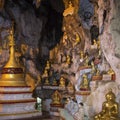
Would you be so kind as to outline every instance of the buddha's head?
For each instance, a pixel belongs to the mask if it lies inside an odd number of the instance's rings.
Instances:
[[[115,101],[115,97],[116,99],[114,92],[113,94],[112,89],[110,89],[110,90],[106,95],[106,100],[109,101]]]

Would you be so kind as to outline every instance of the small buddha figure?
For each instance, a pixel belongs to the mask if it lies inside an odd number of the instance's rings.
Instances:
[[[70,82],[72,81],[70,81],[67,86],[68,90],[70,90],[74,91],[74,87],[72,83]]]
[[[98,38],[97,43],[97,48],[100,49],[100,40]]]
[[[80,86],[80,90],[89,90],[89,82],[88,78],[86,74],[83,74],[82,78],[83,76],[83,78],[82,82]]]
[[[119,114],[119,104],[115,101],[115,97],[116,98],[114,93],[113,93],[111,89],[106,95],[106,101],[104,102],[102,106],[102,110],[99,114],[95,115],[94,119],[97,120],[119,120],[118,116]]]
[[[71,63],[71,59],[69,55],[67,55],[66,60],[66,64],[69,66]]]
[[[79,43],[80,43],[81,40],[79,34],[77,33],[74,35],[76,36],[74,45],[73,46],[73,47]]]
[[[84,59],[84,66],[88,67],[89,65],[88,66],[89,59],[87,53]]]
[[[48,60],[45,68],[47,70],[51,69],[50,68],[50,62]]]
[[[48,77],[48,73],[47,69],[45,69],[43,74],[42,77],[47,78]]]
[[[114,80],[115,80],[115,74],[114,70],[110,67],[110,68],[107,72],[107,74],[111,75],[111,79]]]
[[[93,60],[91,63],[92,70],[91,72],[93,75],[96,71],[96,70]]]
[[[57,90],[53,93],[52,98],[52,104],[55,105],[53,104],[57,105],[60,105],[61,103],[61,95]]]
[[[69,1],[68,8],[65,9],[63,13],[63,15],[64,17],[68,15],[73,15],[74,13],[74,9],[73,5],[71,1]]]
[[[52,85],[55,86],[57,86],[57,82],[55,78],[54,79]]]
[[[44,84],[45,85],[50,85],[48,78],[46,78]]]
[[[68,36],[66,32],[64,32],[62,42],[65,47],[68,43],[67,44]]]
[[[94,38],[93,43],[94,44],[92,45],[97,46],[97,42]]]
[[[96,76],[99,76],[100,74],[100,70],[98,69],[96,69]]]
[[[115,73],[111,67],[107,72],[107,74],[111,75],[115,74]]]
[[[84,58],[84,52],[82,51],[80,51],[80,62],[83,62]]]
[[[65,87],[65,79],[62,77],[61,76],[59,83],[59,87]]]

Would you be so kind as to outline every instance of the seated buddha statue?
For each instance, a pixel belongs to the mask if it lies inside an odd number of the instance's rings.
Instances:
[[[100,74],[100,70],[98,69],[96,69],[96,75],[99,76]]]
[[[116,98],[114,93],[113,93],[111,89],[106,95],[106,100],[103,104],[102,106],[102,110],[99,114],[95,115],[94,119],[97,120],[119,120],[118,116],[119,114],[119,107],[117,106],[119,106],[117,102],[115,101],[115,97]]]
[[[43,75],[42,76],[43,78],[47,78],[48,77],[48,73],[47,69],[45,69]]]
[[[45,85],[50,85],[48,78],[46,78],[44,84]]]
[[[94,62],[92,60],[91,65],[92,69],[91,72],[93,75],[96,71],[96,70]]]
[[[83,62],[84,58],[84,52],[82,51],[80,51],[80,62]]]
[[[51,62],[47,61],[45,69],[49,70],[50,68],[50,63]]]
[[[75,35],[76,39],[75,37],[75,44],[74,42],[73,47],[80,43],[81,40],[79,34],[77,32]]]
[[[66,60],[66,64],[69,66],[71,63],[71,59],[69,55],[67,55]]]
[[[55,86],[57,86],[57,82],[55,78],[54,77],[52,85]]]
[[[74,13],[74,9],[73,5],[71,1],[69,1],[68,6],[69,7],[65,9],[63,13],[63,15],[64,17],[68,15],[73,15]]]
[[[107,74],[111,75],[111,79],[114,80],[115,80],[115,73],[113,69],[111,67],[107,72]]]
[[[80,90],[89,90],[89,82],[88,78],[86,74],[83,74],[82,78],[83,76],[83,78],[82,82],[80,86]]]
[[[60,94],[57,90],[53,93],[52,98],[52,104],[54,104],[57,105],[55,104],[60,105],[61,103],[61,95]]]
[[[89,61],[89,58],[87,54],[86,53],[84,60],[84,66],[86,67],[90,66],[88,65]]]
[[[107,72],[107,74],[112,75],[115,73],[111,67]]]
[[[70,90],[74,90],[74,87],[72,83],[70,82],[72,81],[70,81],[67,86],[68,89]]]
[[[65,79],[62,77],[61,76],[59,83],[59,87],[65,87]]]

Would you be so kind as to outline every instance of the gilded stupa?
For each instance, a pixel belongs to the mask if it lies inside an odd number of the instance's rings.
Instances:
[[[9,31],[9,38],[8,36],[9,42],[9,59],[8,61],[3,68],[1,73],[0,86],[26,86],[26,84],[24,78],[24,73],[22,67],[20,67],[20,66],[17,62],[15,58],[15,48],[14,33],[14,24],[12,24],[12,26],[10,30]]]

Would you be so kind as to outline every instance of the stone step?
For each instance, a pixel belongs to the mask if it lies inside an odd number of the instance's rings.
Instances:
[[[8,91],[3,91],[1,92],[0,90],[0,100],[20,100],[31,99],[32,97],[32,92],[28,91],[10,91],[6,92]]]
[[[9,104],[22,103],[32,102],[36,102],[36,99],[32,98],[31,99],[19,100],[0,100],[0,104]]]
[[[35,109],[36,100],[32,99],[30,100],[20,100],[12,101],[14,100],[8,101],[0,101],[0,115],[3,114],[10,114],[20,112],[28,112],[36,110]]]
[[[4,114],[0,114],[0,120],[18,120],[19,119],[24,120],[28,118],[33,118],[37,116],[38,117],[42,116],[42,112],[35,110],[33,111],[31,111],[27,112],[29,111],[23,112],[11,113],[7,114],[9,113]],[[33,120],[35,119],[30,119]]]
[[[17,91],[15,92],[20,91],[22,91],[20,92],[25,91],[31,91],[31,87],[29,86],[0,86],[0,91],[5,91],[3,92],[7,91],[5,92],[12,91]]]

